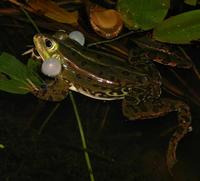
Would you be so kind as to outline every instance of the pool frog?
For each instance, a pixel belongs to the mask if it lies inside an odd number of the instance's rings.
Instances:
[[[39,88],[37,91],[33,92],[34,95],[43,100],[56,101],[61,101],[68,95],[69,90],[77,92],[94,99],[105,100],[122,100],[122,113],[130,120],[140,120],[160,117],[174,111],[177,112],[177,128],[170,139],[166,157],[167,166],[170,170],[176,162],[176,149],[179,142],[190,129],[191,123],[191,114],[188,105],[181,101],[168,98],[163,98],[161,95],[161,86],[162,82],[160,74],[153,63],[145,58],[142,58],[130,64],[116,56],[105,53],[98,52],[80,45],[73,40],[69,39],[65,32],[59,32],[54,35],[46,35],[38,34],[34,36],[34,42],[36,49],[43,61],[54,58],[61,62],[62,68],[61,72],[49,83],[44,87]]]

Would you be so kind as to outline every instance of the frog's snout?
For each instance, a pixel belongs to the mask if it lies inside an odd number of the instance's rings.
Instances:
[[[41,40],[42,38],[42,34],[36,34],[35,36],[34,34],[33,41],[35,44],[36,42]]]
[[[37,34],[33,36],[33,40],[35,47],[35,49],[38,53],[42,59],[43,60],[47,59],[48,57],[49,59],[49,55],[46,49],[46,47],[44,43],[44,37],[45,39],[44,35],[40,34]]]

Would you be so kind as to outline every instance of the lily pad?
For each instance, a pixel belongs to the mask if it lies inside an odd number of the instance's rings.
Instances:
[[[126,26],[130,29],[138,29],[147,30],[151,29],[156,25],[162,21],[165,17],[168,11],[170,4],[170,0],[155,0],[151,1],[147,0],[119,0],[117,6],[118,11],[119,11]]]
[[[159,41],[164,42],[179,44],[185,44],[189,43],[194,40],[199,40],[200,38],[200,10],[194,10],[192,11],[186,12],[169,18],[164,21],[157,26],[154,30],[153,34],[153,38]]]

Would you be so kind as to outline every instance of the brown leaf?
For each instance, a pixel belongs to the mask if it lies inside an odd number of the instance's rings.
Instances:
[[[0,9],[0,14],[9,15],[15,14],[19,13],[19,10],[18,9],[10,8],[2,8],[4,9]]]
[[[78,13],[77,11],[71,12],[69,12],[64,9],[60,7],[54,2],[50,0],[30,0],[28,3],[29,6],[37,13],[41,15],[43,15],[56,21],[61,23],[74,24],[76,25],[78,20]]]

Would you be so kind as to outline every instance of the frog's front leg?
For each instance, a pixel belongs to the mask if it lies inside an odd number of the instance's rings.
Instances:
[[[191,128],[191,114],[189,108],[184,102],[165,98],[161,98],[157,100],[146,102],[141,102],[137,105],[135,105],[131,102],[131,98],[126,98],[128,99],[124,99],[122,104],[123,110],[123,114],[131,120],[133,120],[155,118],[162,116],[170,112],[176,111],[178,118],[177,116],[178,123],[177,127],[175,131],[170,139],[168,148],[167,153],[167,166],[170,171],[176,162],[176,149],[179,142],[184,136]]]
[[[69,86],[70,88],[69,82],[65,80],[60,77],[56,78],[49,83],[48,83],[41,87],[39,89],[32,92],[37,98],[48,101],[60,101],[64,99],[67,95],[69,91]]]

